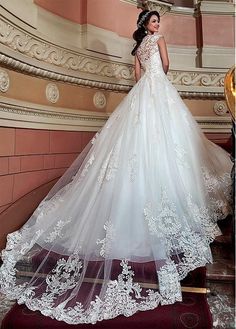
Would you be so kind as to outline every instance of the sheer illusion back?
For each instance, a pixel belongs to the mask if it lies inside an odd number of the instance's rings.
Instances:
[[[18,303],[25,303],[31,310],[40,310],[43,314],[72,324],[83,323],[93,323],[121,315],[130,316],[136,312],[155,308],[160,304],[170,304],[182,299],[180,281],[192,270],[213,260],[209,244],[220,231],[217,225],[217,220],[224,218],[231,212],[230,197],[231,182],[230,173],[232,165],[228,153],[206,139],[185,105],[163,71],[157,40],[162,36],[154,34],[144,38],[137,51],[137,55],[145,72],[142,77],[114,111],[100,132],[92,140],[39,206],[23,228],[8,235],[6,248],[2,253],[3,264],[0,270],[1,291],[10,298],[17,299]],[[153,283],[155,288],[150,289],[148,283]]]
[[[160,55],[158,46],[157,45],[157,41],[164,36],[157,34],[153,34],[155,35],[147,35],[143,40],[141,44],[137,50],[137,56],[144,70],[149,72],[150,73],[155,73],[159,72],[160,74],[164,74],[162,66],[162,63]]]

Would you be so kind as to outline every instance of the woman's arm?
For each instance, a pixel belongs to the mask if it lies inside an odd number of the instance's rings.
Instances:
[[[159,50],[162,62],[163,69],[165,73],[166,74],[167,74],[169,67],[169,61],[167,49],[165,39],[164,41],[164,37],[161,37],[159,38],[157,43],[158,43]]]
[[[135,79],[137,83],[141,77],[141,65],[139,60],[136,54],[135,57]]]

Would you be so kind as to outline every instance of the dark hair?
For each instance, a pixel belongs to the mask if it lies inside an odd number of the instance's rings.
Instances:
[[[136,42],[136,44],[134,48],[131,53],[133,56],[135,55],[137,50],[143,39],[146,35],[146,31],[145,27],[148,23],[152,15],[156,15],[160,21],[160,16],[158,12],[156,11],[152,11],[144,10],[139,14],[137,22],[137,26],[138,26],[137,30],[135,30],[133,34],[133,38]]]

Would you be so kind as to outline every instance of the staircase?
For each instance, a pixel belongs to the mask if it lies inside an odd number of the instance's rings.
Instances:
[[[235,328],[234,317],[235,299],[234,301],[235,270],[234,255],[235,257],[233,230],[233,216],[229,216],[218,223],[222,231],[223,235],[216,238],[216,239],[211,246],[214,263],[207,265],[207,286],[210,290],[210,294],[208,296],[208,300],[213,316],[213,329],[231,329]]]

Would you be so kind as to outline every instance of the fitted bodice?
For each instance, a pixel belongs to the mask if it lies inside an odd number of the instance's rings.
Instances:
[[[163,36],[156,34],[151,34],[153,35],[149,35],[145,36],[137,50],[137,56],[140,62],[143,69],[148,73],[164,73],[161,59],[158,46],[157,43],[158,39]]]

